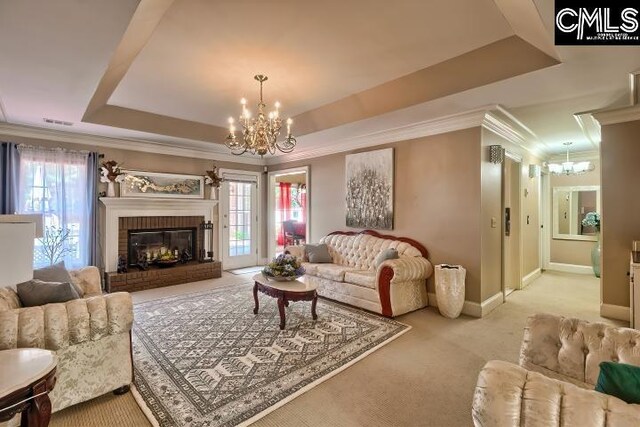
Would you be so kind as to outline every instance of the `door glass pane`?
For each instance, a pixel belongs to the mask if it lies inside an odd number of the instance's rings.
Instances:
[[[229,231],[229,256],[237,256],[248,255],[252,253],[251,231],[251,196],[253,189],[253,185],[249,183],[229,182],[229,216],[230,220]]]

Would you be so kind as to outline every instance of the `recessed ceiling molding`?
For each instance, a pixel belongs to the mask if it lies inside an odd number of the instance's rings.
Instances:
[[[0,122],[8,122],[8,117],[2,100],[0,97]]]
[[[504,107],[498,106],[495,109],[488,111],[483,120],[482,126],[486,129],[522,148],[537,157],[545,157],[545,152],[538,148],[536,148],[544,145],[538,138],[535,133],[509,112]]]
[[[423,137],[452,132],[482,125],[487,112],[498,107],[497,105],[491,105],[466,112],[425,121],[354,137],[335,140],[329,145],[319,144],[312,148],[301,147],[292,153],[273,156],[267,159],[267,165],[277,164],[320,157],[338,153],[381,145],[395,142],[411,140]]]
[[[80,133],[76,133],[4,123],[0,123],[0,135],[40,139],[74,144],[132,151],[205,159],[255,165],[265,165],[264,161],[260,158],[243,156],[235,156],[229,153],[226,147],[205,142],[193,141],[180,141],[181,146],[176,146],[176,142],[171,143],[134,139],[123,139]]]
[[[588,113],[581,114],[574,114],[574,117],[586,138],[587,138],[595,149],[599,147],[601,140],[601,127],[597,120],[595,120],[592,114]]]
[[[111,58],[107,68],[96,89],[86,109],[82,121],[89,121],[93,114],[107,104],[109,99],[137,56],[147,43],[161,19],[175,0],[141,0],[116,50]]]
[[[517,35],[526,41],[555,59],[560,60],[560,57],[550,36],[545,27],[539,12],[533,0],[494,0],[494,2],[515,33]]]
[[[630,105],[637,105],[640,100],[640,70],[638,70],[633,72],[629,73],[630,100]]]

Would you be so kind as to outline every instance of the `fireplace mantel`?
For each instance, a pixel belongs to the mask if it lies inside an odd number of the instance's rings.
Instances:
[[[137,198],[131,197],[115,198],[104,197],[99,199],[101,203],[101,225],[103,245],[103,261],[107,272],[113,272],[117,271],[118,247],[118,223],[120,217],[157,216],[203,216],[205,221],[211,221],[216,225],[218,220],[217,213],[218,200],[153,198]],[[208,247],[208,236],[205,236],[205,247]],[[217,247],[215,239],[213,247]]]

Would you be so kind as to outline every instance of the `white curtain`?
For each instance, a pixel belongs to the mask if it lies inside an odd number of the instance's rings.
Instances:
[[[20,213],[42,213],[49,244],[44,244],[43,239],[35,241],[34,267],[42,267],[54,262],[64,260],[67,268],[77,268],[88,265],[90,261],[91,224],[90,207],[87,201],[87,185],[89,166],[89,153],[37,147],[18,146],[20,161],[18,186],[18,209]],[[66,238],[55,251],[50,246],[66,234]]]

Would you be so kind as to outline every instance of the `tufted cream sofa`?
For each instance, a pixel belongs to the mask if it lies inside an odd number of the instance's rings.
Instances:
[[[433,273],[433,267],[427,259],[428,254],[425,248],[411,239],[383,236],[375,232],[369,230],[357,233],[336,232],[322,238],[319,242],[327,244],[333,262],[329,264],[302,263],[306,270],[306,280],[317,284],[319,295],[391,317],[397,316],[427,306],[426,279]],[[399,259],[385,261],[376,268],[374,262],[380,252],[389,248],[396,248],[399,254]],[[303,256],[304,246],[286,247],[293,255]]]
[[[546,314],[537,314],[527,319],[520,357],[520,366],[500,361],[491,361],[481,370],[474,396],[472,413],[475,426],[490,427],[508,427],[525,425],[600,426],[640,426],[640,405],[628,404],[614,397],[599,393],[593,390],[599,374],[599,364],[603,361],[613,361],[640,366],[640,331]]]
[[[58,357],[57,383],[50,396],[53,412],[118,389],[125,390],[132,381],[133,369],[132,365],[130,332],[133,320],[133,310],[131,296],[124,292],[102,295],[99,269],[92,267],[87,267],[80,270],[70,271],[73,280],[84,292],[83,298],[66,302],[33,307],[22,307],[16,292],[10,288],[0,288],[0,350],[27,347],[43,348],[55,351]]]

